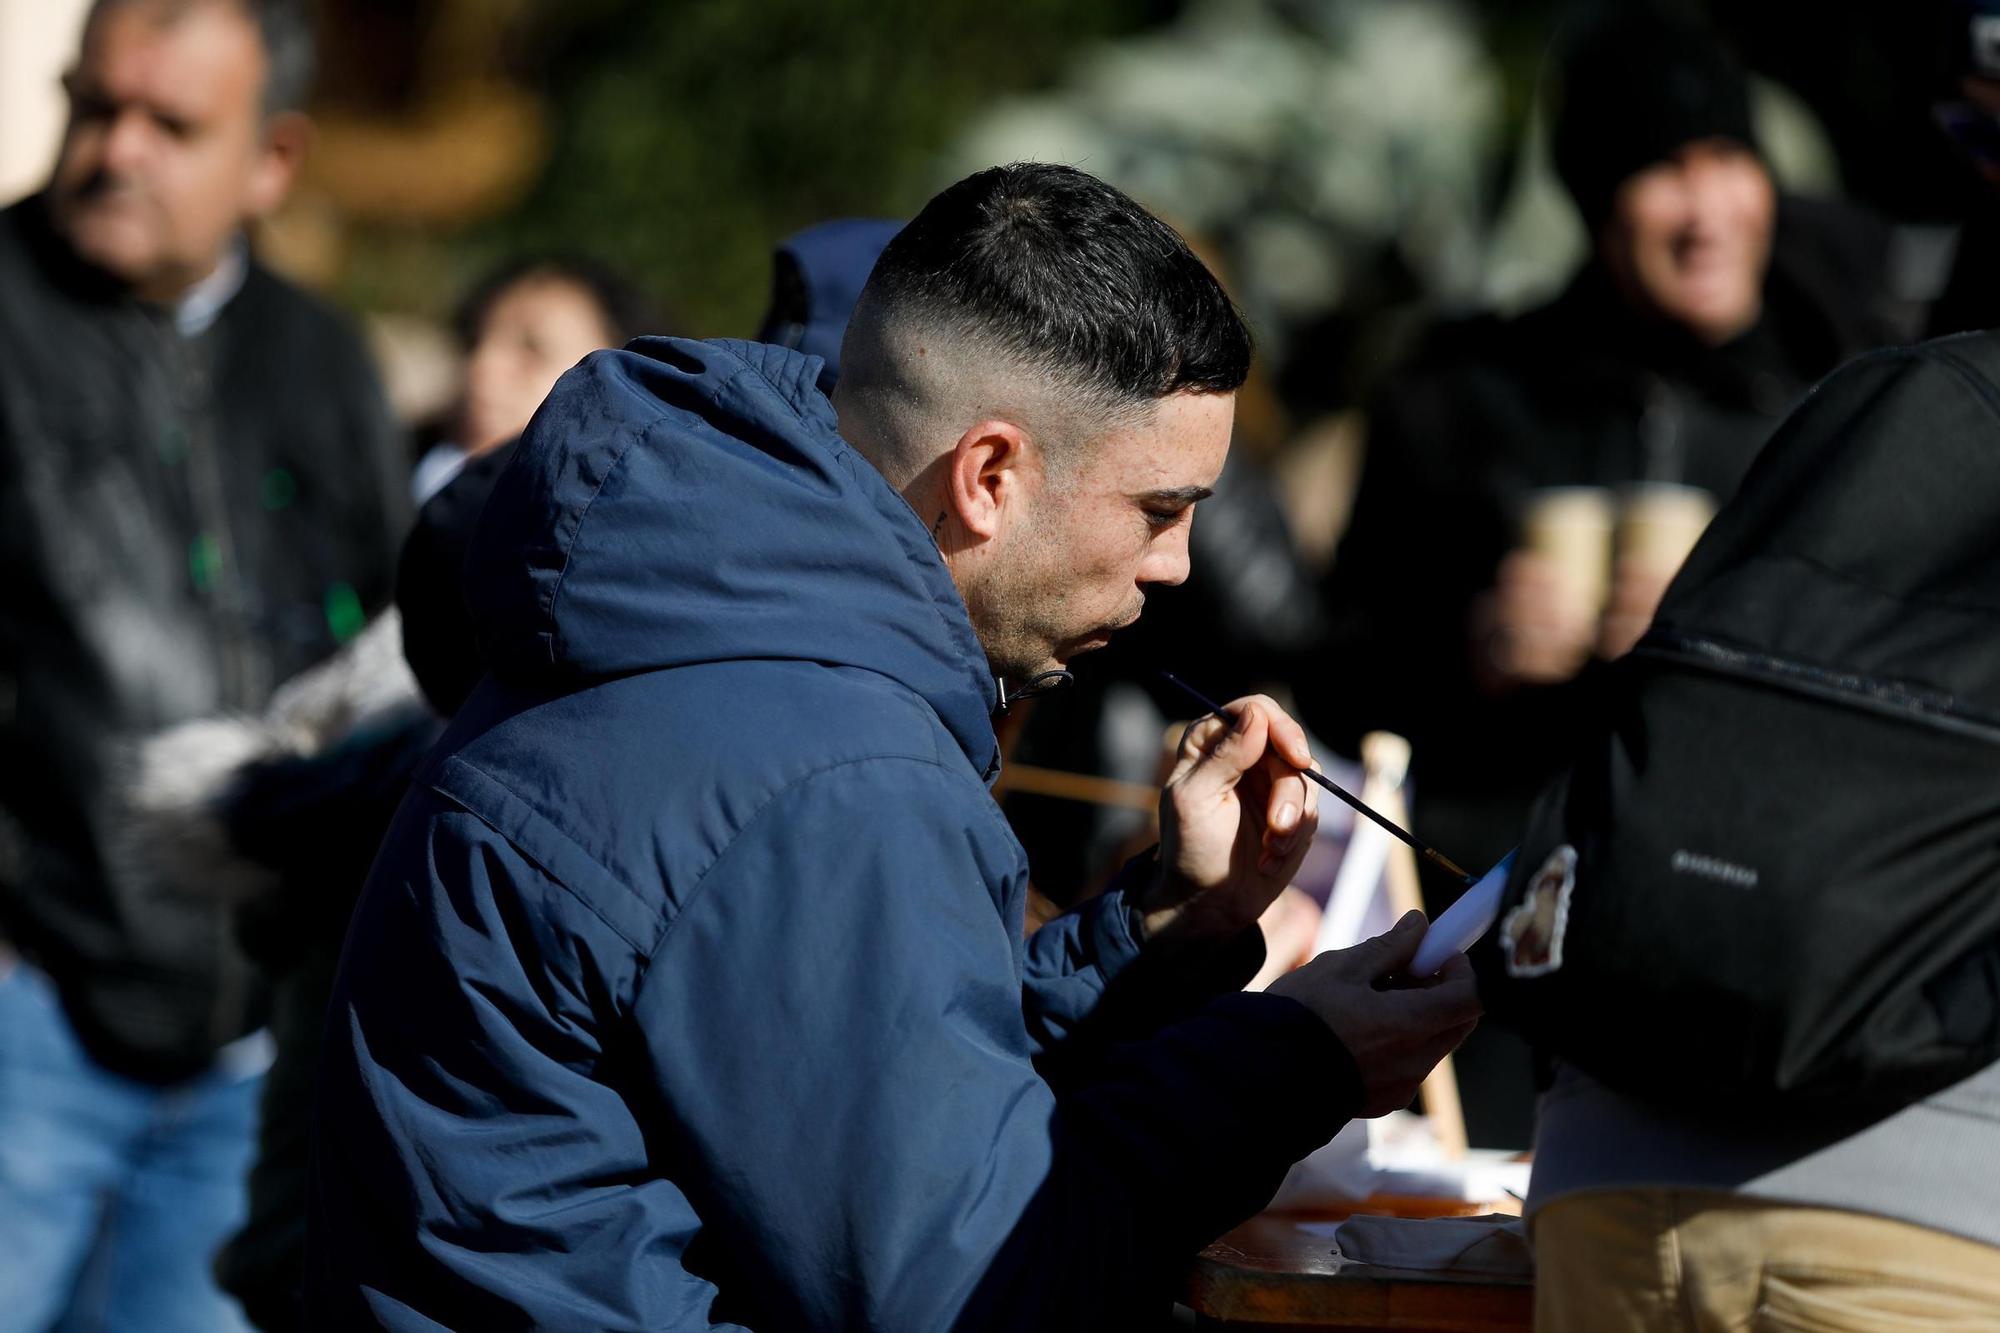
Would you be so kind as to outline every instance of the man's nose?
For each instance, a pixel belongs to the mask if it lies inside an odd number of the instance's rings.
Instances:
[[[132,171],[141,165],[151,153],[154,128],[143,111],[128,107],[117,112],[111,120],[104,142],[103,160],[106,170],[120,173]]]
[[[1155,544],[1142,562],[1135,581],[1140,584],[1156,583],[1170,586],[1179,585],[1187,579],[1190,571],[1190,559],[1186,524],[1176,534]]]
[[[1737,178],[1728,170],[1706,162],[1700,162],[1693,165],[1683,176],[1684,195],[1691,225],[1704,233],[1713,234],[1723,230],[1730,216],[1736,211],[1740,195]]]

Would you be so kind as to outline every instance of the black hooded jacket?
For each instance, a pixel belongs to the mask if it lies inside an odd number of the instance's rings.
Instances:
[[[1771,431],[1814,381],[1851,356],[1889,339],[1869,295],[1878,289],[1865,219],[1833,214],[1822,204],[1786,199],[1781,207],[1761,319],[1750,330],[1718,349],[1639,317],[1592,264],[1552,303],[1512,320],[1481,319],[1441,329],[1412,365],[1388,383],[1374,406],[1364,479],[1326,591],[1334,645],[1322,669],[1299,683],[1308,721],[1331,742],[1350,751],[1364,731],[1382,727],[1410,737],[1415,747],[1416,818],[1429,836],[1465,863],[1489,864],[1514,845],[1533,793],[1558,769],[1590,714],[1595,675],[1490,699],[1477,690],[1470,612],[1515,544],[1521,515],[1537,488],[1580,485],[1614,488],[1646,480],[1679,481],[1728,500]]]
[[[77,263],[51,234],[39,196],[0,212],[0,590],[0,934],[53,975],[78,1033],[101,1062],[133,1077],[168,1081],[203,1069],[217,1048],[256,1025],[255,986],[231,939],[230,905],[194,884],[140,890],[106,863],[119,812],[112,797],[130,739],[194,717],[261,710],[273,686],[325,656],[388,596],[405,512],[393,427],[361,345],[330,313],[256,263],[210,327],[191,339],[178,333],[170,312],[135,302]]]

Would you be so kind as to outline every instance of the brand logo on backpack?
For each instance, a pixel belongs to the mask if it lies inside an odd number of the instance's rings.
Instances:
[[[1760,880],[1756,869],[1682,849],[1674,853],[1669,863],[1674,872],[1706,879],[1741,889],[1754,889]]]
[[[1499,943],[1507,974],[1518,979],[1550,974],[1562,967],[1564,938],[1568,924],[1570,903],[1576,879],[1577,851],[1568,844],[1557,847],[1531,879],[1520,903],[1506,914],[1501,923]]]

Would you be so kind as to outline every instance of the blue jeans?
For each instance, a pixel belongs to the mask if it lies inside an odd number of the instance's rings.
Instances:
[[[261,1074],[219,1069],[184,1083],[163,1087],[136,1082],[101,1068],[82,1049],[46,975],[26,964],[0,962],[0,1328],[65,1333],[228,1333],[249,1328],[235,1303],[215,1286],[212,1257],[245,1216],[245,1179],[253,1149]]]

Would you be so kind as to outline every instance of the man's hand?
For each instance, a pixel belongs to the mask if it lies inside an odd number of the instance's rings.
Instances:
[[[1389,931],[1346,950],[1327,952],[1270,985],[1269,992],[1296,999],[1328,1024],[1356,1060],[1365,1091],[1359,1117],[1373,1118],[1407,1106],[1430,1071],[1471,1033],[1481,1012],[1471,965],[1462,955],[1454,955],[1432,980],[1376,989],[1375,982],[1397,976],[1407,967],[1427,927],[1421,912],[1411,911]]]
[[[1226,708],[1234,723],[1213,714],[1188,726],[1176,762],[1162,793],[1160,871],[1143,904],[1146,937],[1182,940],[1227,938],[1252,925],[1287,885],[1303,860],[1318,823],[1317,789],[1300,775],[1314,765],[1303,729],[1270,699],[1261,695],[1235,700]]]
[[[1582,605],[1557,568],[1544,557],[1519,550],[1502,561],[1494,588],[1474,605],[1471,631],[1476,675],[1483,689],[1499,695],[1520,686],[1557,684],[1573,678],[1589,660],[1598,634],[1597,608]]]
[[[1606,660],[1615,660],[1630,651],[1650,626],[1666,590],[1676,571],[1622,558],[1617,564],[1612,590],[1600,627],[1597,646],[1597,655]]]

